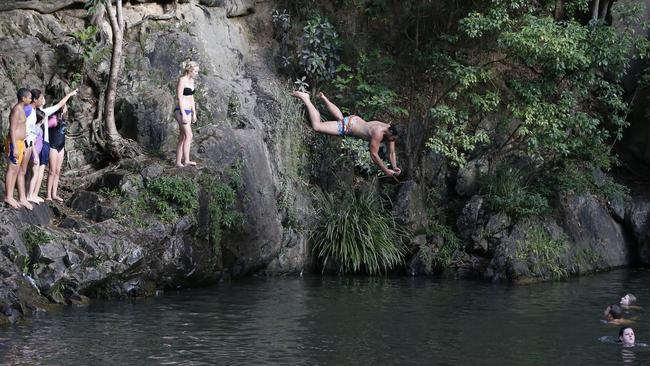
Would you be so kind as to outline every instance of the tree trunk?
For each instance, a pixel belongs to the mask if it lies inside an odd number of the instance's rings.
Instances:
[[[68,7],[75,4],[84,4],[86,0],[59,0],[46,3],[42,1],[15,1],[11,2],[3,1],[0,5],[0,12],[20,9],[25,10],[33,10],[43,14],[49,14]]]
[[[113,44],[111,62],[108,85],[106,90],[105,103],[105,125],[108,137],[111,143],[116,142],[121,139],[116,127],[115,116],[115,103],[117,88],[119,71],[121,66],[124,24],[122,16],[122,0],[117,0],[115,6],[115,10],[109,1],[106,5],[106,9],[110,22],[113,35]]]
[[[594,0],[592,4],[592,12],[591,10],[592,16],[592,20],[597,20],[599,16],[600,2],[600,0]]]

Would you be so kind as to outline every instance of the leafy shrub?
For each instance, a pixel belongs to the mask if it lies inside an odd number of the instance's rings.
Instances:
[[[343,97],[345,103],[350,109],[343,108],[344,113],[352,110],[368,119],[374,119],[386,114],[396,117],[408,116],[408,111],[401,106],[397,92],[388,86],[388,80],[395,64],[394,60],[376,49],[369,53],[360,53],[354,67],[343,64],[338,67],[333,84],[335,90]]]
[[[495,173],[487,178],[484,194],[488,208],[494,212],[503,212],[516,219],[536,215],[543,215],[550,212],[550,208],[547,200],[542,194],[532,191],[530,187],[526,186],[519,170],[503,165],[497,167]]]
[[[54,239],[54,237],[43,230],[37,226],[31,225],[23,232],[23,241],[25,246],[30,253],[35,246],[46,243]]]
[[[624,202],[630,201],[630,189],[614,181],[611,177],[597,171],[598,170],[588,165],[573,161],[565,161],[564,163],[557,166],[552,170],[551,179],[554,186],[558,187],[558,190],[564,192],[570,192],[578,194],[590,193],[601,196],[610,201],[617,200]]]
[[[339,196],[328,193],[317,195],[317,212],[320,217],[320,221],[312,231],[310,238],[313,244],[313,251],[325,268],[330,261],[334,261],[338,266],[338,270],[342,273],[359,272],[364,270],[371,274],[384,272],[403,262],[404,250],[400,243],[403,232],[396,224],[389,212],[384,209],[376,194],[372,192],[357,193],[346,191]]]
[[[180,214],[185,215],[192,213],[194,209],[198,206],[197,193],[198,195],[198,187],[194,181],[178,177],[160,177],[153,180],[147,184],[146,188],[148,195],[148,200],[153,209],[160,214],[168,214],[171,208],[170,204],[175,206],[176,209]]]
[[[546,279],[552,278],[559,279],[567,276],[568,272],[564,262],[568,249],[566,238],[554,239],[549,236],[543,228],[538,227],[534,227],[529,231],[526,242],[516,242],[515,254],[516,258],[523,261],[527,261],[532,273],[537,276]]]
[[[155,215],[161,220],[165,222],[170,222],[176,219],[179,215],[187,215],[193,212],[198,206],[198,186],[193,180],[176,177],[159,177],[149,182],[146,186],[144,192],[136,198],[124,198],[118,214],[119,219],[126,224],[130,224],[140,227],[147,226],[146,217],[151,214]]]
[[[244,215],[236,208],[238,193],[243,187],[243,182],[240,172],[241,166],[236,165],[227,171],[228,181],[225,182],[217,180],[212,176],[204,174],[200,176],[199,181],[207,196],[208,200],[208,212],[210,217],[209,230],[208,235],[213,248],[213,255],[217,258],[221,258],[221,247],[222,233],[224,228],[228,228],[243,227],[245,220]]]
[[[298,51],[298,63],[306,74],[313,80],[327,80],[333,76],[340,61],[340,55],[341,43],[339,36],[334,27],[327,19],[318,15],[311,17],[303,28],[302,41],[301,47]]]

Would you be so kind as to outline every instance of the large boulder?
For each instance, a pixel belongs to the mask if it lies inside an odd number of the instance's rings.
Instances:
[[[426,202],[422,189],[415,181],[410,180],[403,183],[400,187],[393,208],[393,216],[403,227],[407,229],[410,234],[416,234],[426,229],[428,221]]]
[[[560,197],[559,202],[560,211],[562,215],[562,225],[572,244],[572,250],[577,259],[578,264],[587,271],[615,268],[631,264],[634,254],[630,249],[631,245],[624,232],[623,226],[613,219],[605,203],[598,200],[594,195],[577,195],[567,194]]]

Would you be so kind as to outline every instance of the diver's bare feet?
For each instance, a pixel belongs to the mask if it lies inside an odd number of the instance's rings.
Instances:
[[[31,202],[35,204],[37,204],[40,202],[34,197],[30,197],[32,196],[28,197],[27,196],[27,201]]]
[[[185,165],[196,166],[197,164],[196,162],[192,161],[187,161],[186,160]]]
[[[37,203],[43,203],[44,201],[44,199],[38,196],[33,197],[34,199],[34,201],[35,199]]]
[[[16,209],[20,207],[18,202],[15,199],[11,198],[5,198],[4,201],[6,203],[13,208]]]
[[[58,196],[54,196],[53,198],[55,198],[53,199],[62,203],[63,201],[63,199],[62,198]]]
[[[184,165],[180,163],[176,163],[176,167],[181,168],[185,166],[186,165]]]
[[[45,201],[52,201],[52,197],[48,196],[45,198]]]
[[[34,209],[33,208],[33,206],[25,199],[26,200],[22,200],[18,201],[19,205],[20,205],[30,210]]]
[[[308,93],[299,91],[294,91],[290,94],[293,96],[300,99],[310,99],[310,97]]]

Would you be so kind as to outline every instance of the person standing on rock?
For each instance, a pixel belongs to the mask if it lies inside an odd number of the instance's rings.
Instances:
[[[180,78],[177,85],[177,94],[178,104],[174,110],[174,114],[179,126],[179,141],[177,146],[176,163],[176,167],[183,167],[188,165],[195,166],[196,162],[190,160],[190,149],[193,136],[191,128],[191,123],[197,122],[197,116],[194,99],[193,95],[195,91],[195,81],[199,72],[199,66],[197,62],[191,61],[184,64],[183,70],[183,74]]]
[[[48,123],[49,117],[61,109],[71,97],[77,95],[77,89],[70,92],[60,101],[56,105],[46,108],[42,108],[45,104],[45,98],[42,92],[38,89],[32,89],[32,105],[37,109],[37,135],[34,147],[33,172],[32,178],[30,182],[27,198],[30,201],[38,203],[43,202],[43,199],[38,196],[43,179],[45,167],[49,164],[50,150],[50,144]]]
[[[17,93],[18,102],[11,110],[9,118],[9,132],[5,142],[5,150],[7,153],[9,162],[7,165],[7,171],[5,179],[5,194],[4,201],[13,208],[17,208],[23,206],[29,209],[33,208],[26,198],[25,191],[25,178],[24,174],[21,175],[20,168],[25,157],[26,119],[25,107],[29,106],[31,102],[31,94],[29,90],[25,88],[20,88]],[[13,191],[17,184],[19,200],[14,200]],[[35,112],[30,111],[30,114]]]
[[[308,93],[295,91],[291,94],[302,101],[307,109],[312,128],[317,132],[342,137],[349,135],[369,141],[369,152],[374,163],[388,176],[394,177],[399,175],[401,171],[396,162],[395,142],[397,138],[398,134],[396,127],[390,124],[378,121],[365,121],[360,116],[352,115],[345,118],[339,108],[331,102],[328,99],[322,92],[317,95],[325,104],[330,112],[337,120],[321,122],[320,114],[311,101]],[[387,141],[391,168],[390,170],[380,158],[378,153],[380,145],[383,141]]]
[[[62,109],[50,117],[48,121],[48,132],[50,144],[49,168],[47,186],[47,194],[46,201],[55,200],[63,202],[62,198],[58,196],[58,187],[59,179],[65,152],[65,138],[66,124],[65,119],[67,116],[67,106],[63,105]]]

